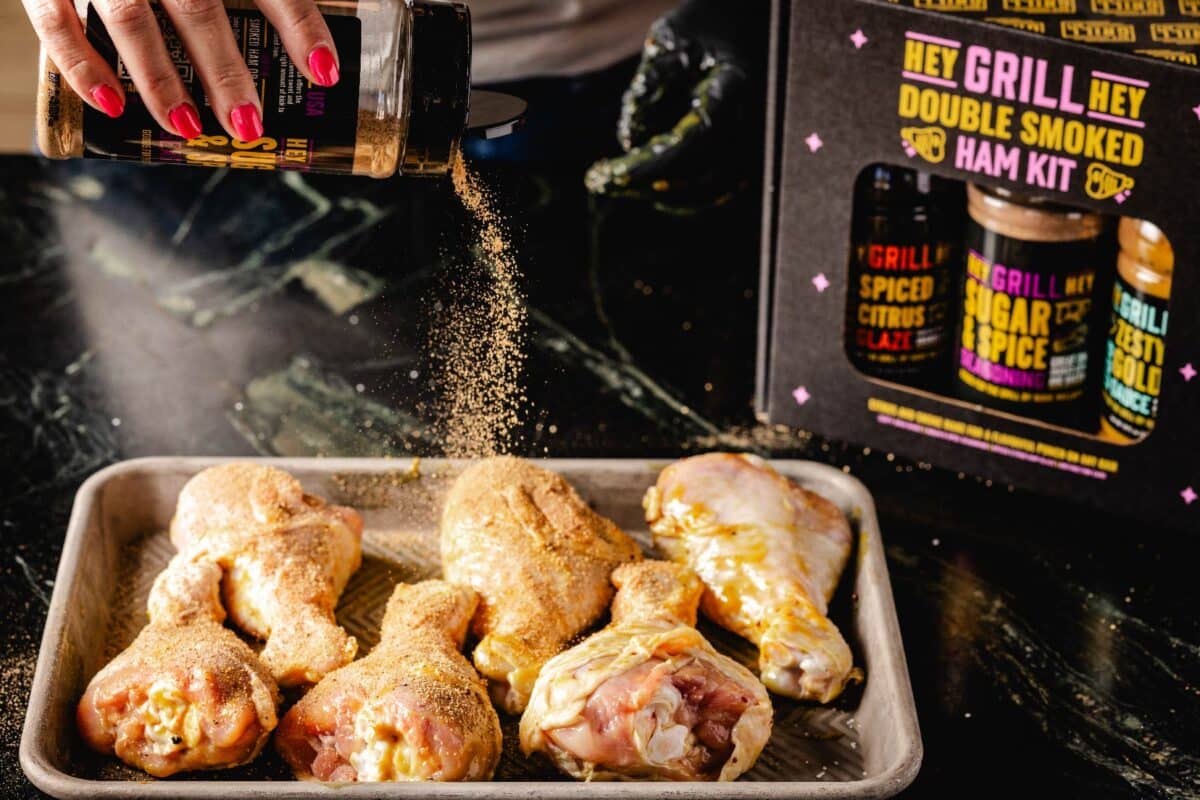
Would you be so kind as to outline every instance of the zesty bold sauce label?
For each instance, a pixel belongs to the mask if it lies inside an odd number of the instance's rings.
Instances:
[[[1088,372],[1088,326],[1096,277],[1094,269],[1085,265],[1093,253],[1092,242],[1044,243],[1016,242],[1024,252],[1019,267],[1004,260],[1003,239],[998,253],[988,259],[973,246],[968,249],[958,375],[960,382],[978,393],[1015,404],[1052,404],[1076,402],[1083,395]],[[1063,265],[1081,265],[1073,271],[1063,270]]]
[[[199,111],[205,135],[189,142],[160,128],[146,108],[99,15],[89,5],[87,20],[88,39],[113,67],[126,92],[126,111],[115,120],[84,105],[85,153],[86,157],[241,168],[350,171],[352,165],[357,126],[361,22],[354,16],[330,15],[325,18],[338,50],[341,80],[330,89],[310,83],[299,71],[284,48],[277,30],[256,10],[227,10],[230,23],[263,105],[264,136],[247,143],[230,138],[217,119],[181,41],[162,7],[154,7],[168,50]]]
[[[1168,321],[1167,301],[1140,292],[1118,276],[1113,295],[1113,313],[1106,350],[1103,395],[1105,420],[1118,431],[1135,439],[1143,437],[1153,430],[1162,383],[1165,343]]]
[[[927,242],[916,244],[890,244],[878,242],[866,242],[856,246],[853,294],[849,323],[854,353],[861,360],[881,365],[918,365],[937,359],[945,353],[948,335],[946,322],[951,280],[950,263],[955,249],[950,242]]]

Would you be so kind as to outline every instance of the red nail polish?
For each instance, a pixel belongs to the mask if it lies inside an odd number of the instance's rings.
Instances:
[[[332,52],[328,47],[322,45],[313,49],[308,58],[308,64],[317,83],[327,87],[332,86],[338,82],[340,74],[336,61]]]
[[[183,103],[171,110],[168,115],[170,121],[178,134],[186,140],[196,139],[202,135],[201,122],[196,108],[191,103]]]
[[[242,141],[250,141],[263,136],[263,127],[260,114],[257,108],[252,103],[245,103],[233,109],[230,115],[231,124],[238,138]]]
[[[105,114],[112,118],[118,118],[124,111],[124,101],[119,93],[111,87],[105,84],[100,84],[90,91],[91,96]]]

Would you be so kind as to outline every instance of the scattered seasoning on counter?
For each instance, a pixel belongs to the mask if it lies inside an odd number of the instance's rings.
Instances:
[[[431,331],[429,342],[436,370],[434,384],[440,394],[436,408],[447,457],[482,457],[512,452],[526,399],[522,378],[525,355],[527,312],[524,295],[519,284],[521,277],[506,224],[497,209],[495,199],[460,155],[454,161],[451,173],[454,190],[475,221],[472,242],[473,262],[455,275],[451,301],[440,309]]]

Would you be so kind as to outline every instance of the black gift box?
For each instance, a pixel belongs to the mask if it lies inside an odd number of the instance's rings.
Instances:
[[[1200,526],[1200,244],[1195,187],[1200,176],[1200,73],[1193,68],[1200,36],[1200,3],[1189,0],[816,0],[777,5],[774,14],[757,409],[765,419],[963,472],[1193,529]],[[1068,206],[1152,221],[1168,236],[1176,257],[1156,427],[1143,441],[1124,446],[1101,439],[1086,425],[1072,429],[960,399],[942,387],[869,377],[852,365],[845,347],[855,181],[867,166],[881,162],[1024,194],[1035,192]],[[956,127],[921,118],[914,97],[926,90],[988,106],[991,121],[960,118]],[[1117,246],[1112,236],[1110,257],[1097,269],[1110,283],[1096,294],[1098,305],[1110,304]],[[1007,82],[988,72],[1001,62],[1016,71]],[[1103,370],[1103,355],[1092,353],[1090,369]],[[1036,134],[1066,125],[1067,137]],[[1008,114],[1010,125],[996,127],[996,116]]]

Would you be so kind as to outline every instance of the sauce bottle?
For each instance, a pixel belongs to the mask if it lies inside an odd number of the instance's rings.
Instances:
[[[1105,355],[1100,435],[1104,439],[1122,444],[1131,444],[1147,436],[1154,428],[1162,380],[1174,257],[1172,246],[1160,229],[1150,222],[1122,217],[1118,230],[1119,245],[1118,274],[1113,293],[1112,315]]]
[[[1019,196],[1003,189],[986,188],[968,185],[968,222],[965,240],[965,270],[959,328],[959,343],[954,373],[958,397],[992,408],[1068,427],[1093,429],[1095,392],[1089,392],[1089,352],[1099,325],[1095,300],[1103,230],[1103,219],[1097,214],[1059,205],[1043,198]]]
[[[873,165],[860,174],[856,184],[846,328],[846,347],[849,358],[862,373],[876,377],[922,383],[943,374],[952,336],[948,314],[957,248],[954,240],[959,228],[948,217],[946,210],[952,206],[952,184],[923,172],[885,165]]]
[[[470,90],[471,19],[465,3],[440,0],[317,0],[339,52],[340,81],[330,88],[310,84],[291,61],[276,30],[250,0],[225,0],[226,11],[263,100],[264,136],[252,141],[237,141],[226,135],[205,99],[201,84],[168,17],[159,4],[152,4],[168,47],[200,112],[204,135],[189,141],[160,129],[120,66],[114,43],[93,6],[78,8],[88,38],[124,81],[127,101],[122,117],[111,119],[81,102],[43,50],[40,71],[37,122],[38,146],[47,157],[58,159],[79,157],[266,170],[281,169],[387,177],[393,175],[446,175],[467,125]]]

